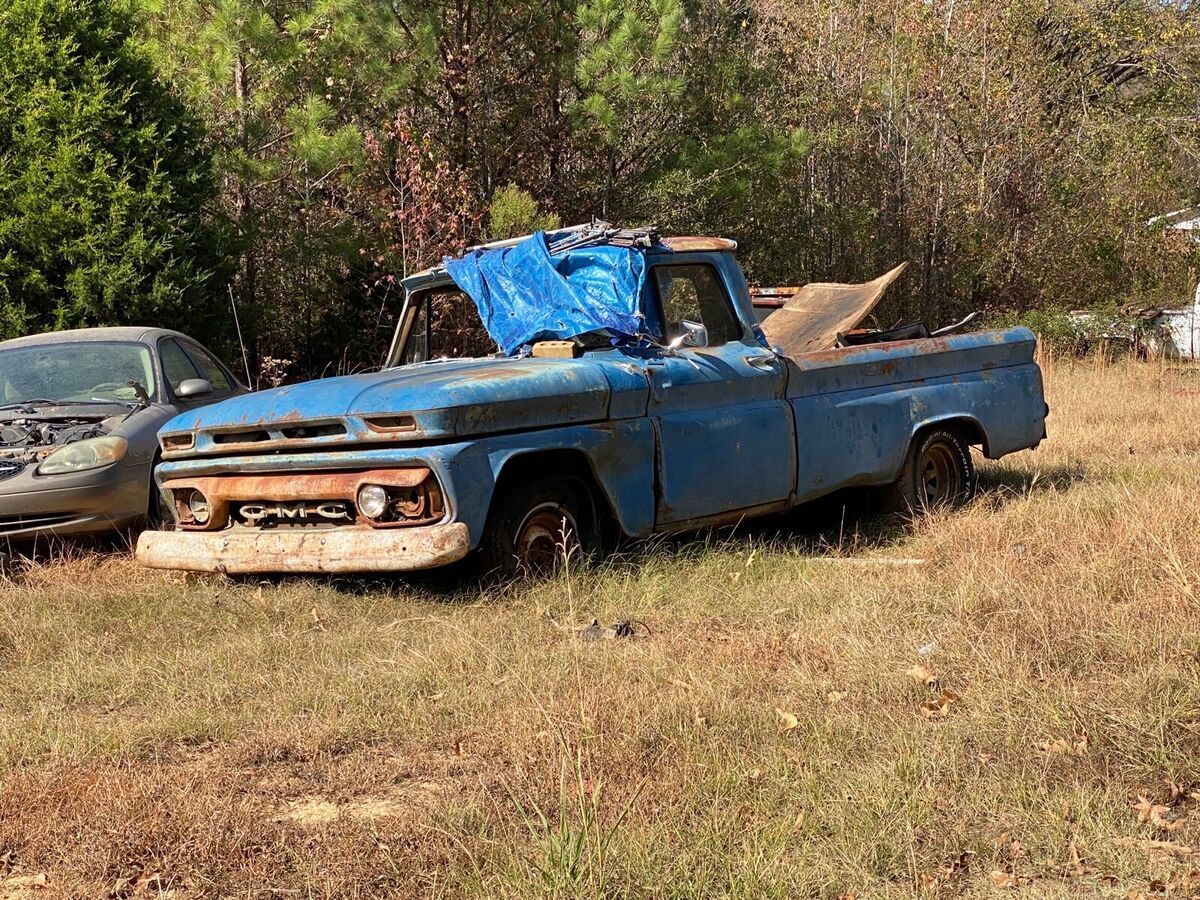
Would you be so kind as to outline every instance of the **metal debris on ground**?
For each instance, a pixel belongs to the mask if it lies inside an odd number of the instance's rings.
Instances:
[[[620,638],[648,637],[651,633],[649,627],[641,621],[632,619],[619,621],[610,626],[603,626],[594,618],[591,623],[579,633],[580,638],[585,641],[597,641]]]

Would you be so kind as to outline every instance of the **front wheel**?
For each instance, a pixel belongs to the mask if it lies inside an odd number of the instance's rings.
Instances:
[[[169,530],[174,530],[174,518],[165,498],[159,489],[155,474],[160,459],[156,457],[151,469],[149,485],[149,493],[146,516],[143,525],[143,529],[156,531]]]
[[[912,444],[899,477],[889,490],[886,505],[890,511],[921,515],[941,509],[948,509],[963,505],[973,497],[976,489],[976,474],[968,442],[956,431],[945,429],[935,429],[918,437]]]
[[[486,571],[507,576],[548,574],[556,570],[565,560],[574,561],[597,550],[599,527],[594,504],[587,488],[577,478],[553,477],[532,483],[507,485],[496,497],[481,544],[481,556]]]

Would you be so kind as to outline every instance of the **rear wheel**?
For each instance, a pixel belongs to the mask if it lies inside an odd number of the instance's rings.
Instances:
[[[974,495],[976,487],[976,475],[969,444],[959,432],[951,429],[935,429],[918,436],[910,448],[899,478],[890,488],[887,505],[891,511],[921,515],[937,510],[958,507],[969,501]]]
[[[496,497],[481,544],[482,563],[488,572],[506,575],[542,575],[552,573],[567,560],[573,562],[597,550],[599,528],[593,500],[586,486],[578,479],[570,477],[551,477],[532,483],[506,485]]]

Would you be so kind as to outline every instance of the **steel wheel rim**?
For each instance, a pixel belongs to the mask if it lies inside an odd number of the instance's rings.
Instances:
[[[559,504],[549,502],[540,505],[529,511],[517,529],[514,541],[514,552],[519,566],[533,572],[544,572],[553,570],[562,558],[569,557],[578,543],[576,522],[571,513]]]
[[[957,497],[961,489],[961,474],[951,448],[944,444],[938,443],[927,448],[922,455],[917,473],[920,484],[921,495],[925,508],[930,509],[948,505]]]

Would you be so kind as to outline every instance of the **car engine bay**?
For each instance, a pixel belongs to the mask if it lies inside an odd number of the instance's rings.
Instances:
[[[26,463],[38,461],[65,445],[107,434],[122,420],[123,416],[89,417],[22,417],[0,422],[0,460],[19,460]],[[0,471],[0,477],[14,472]]]

